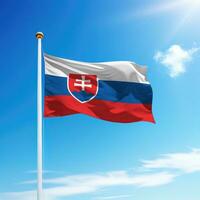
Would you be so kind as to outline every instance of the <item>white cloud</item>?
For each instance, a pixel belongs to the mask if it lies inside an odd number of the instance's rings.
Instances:
[[[102,200],[115,199],[119,199],[131,197],[133,195],[114,195],[112,196],[108,196],[96,197],[95,200]]]
[[[0,199],[3,200],[35,200],[36,198],[36,192],[34,191],[27,191],[23,192],[17,192],[1,193],[0,195]],[[52,199],[47,199],[50,200]]]
[[[121,170],[123,171],[114,171],[101,173],[85,174],[81,174],[69,176],[64,176],[53,178],[45,179],[44,182],[47,187],[48,184],[48,188],[44,189],[45,200],[57,200],[60,198],[70,196],[96,192],[104,188],[113,187],[125,186],[142,187],[154,187],[163,185],[167,184],[171,182],[178,176],[188,173],[200,171],[200,149],[194,149],[189,152],[183,153],[176,153],[166,154],[156,159],[142,161],[142,172],[140,169],[140,173],[134,173],[131,171]],[[36,191],[27,191],[25,192],[20,192],[0,193],[0,199],[7,200],[32,200],[36,199]],[[26,184],[33,184],[37,181],[33,180],[31,181],[27,181]],[[109,199],[110,196],[106,197],[102,197],[101,199]],[[110,199],[112,199],[111,195]]]
[[[173,177],[173,175],[166,173],[160,173],[140,175],[132,175],[125,171],[115,171],[111,172],[100,174],[82,175],[65,177],[53,179],[49,179],[45,180],[45,183],[58,184],[62,184],[74,186],[83,186],[81,185],[87,186],[90,188],[94,187],[96,188],[113,186],[124,185],[133,185],[141,187],[147,187],[156,186],[160,185],[165,184],[171,181]],[[151,179],[154,177],[154,180]]]
[[[50,170],[43,170],[43,174],[58,173],[56,171]],[[36,174],[37,172],[37,170],[29,170],[25,173],[32,174]]]
[[[193,149],[191,152],[187,153],[180,153],[168,154],[164,155],[160,158],[153,160],[147,161],[143,161],[143,167],[149,169],[174,169],[182,171],[180,172],[188,173],[200,171],[200,149]]]
[[[111,172],[97,174],[92,174],[80,175],[68,176],[57,178],[44,180],[44,182],[53,185],[59,185],[55,186],[45,189],[44,188],[45,200],[55,200],[59,197],[63,197],[87,193],[92,193],[106,187],[121,186],[126,186],[130,185],[140,187],[153,187],[162,185],[166,184],[170,182],[174,179],[176,175],[170,173],[164,172],[147,174],[137,175],[132,175],[126,171],[115,171]],[[3,194],[4,200],[18,200],[18,199],[22,200],[26,199],[27,200],[33,200],[35,197],[35,193],[31,191],[25,192],[19,192],[15,193],[1,194],[0,198]],[[33,183],[32,181],[29,183]]]
[[[75,186],[78,188],[84,186],[88,186],[88,188],[96,187],[105,187],[121,185],[133,185],[141,187],[149,187],[161,185],[165,184],[169,182],[173,179],[174,175],[165,172],[163,173],[156,173],[146,174],[132,175],[126,171],[113,171],[111,172],[104,173],[98,174],[88,174],[60,177],[59,178],[45,179],[44,182],[45,184],[54,185],[60,185]],[[32,181],[27,181],[23,183],[30,184],[36,183],[36,180],[30,180]]]
[[[163,65],[169,69],[169,74],[171,77],[175,77],[185,72],[186,70],[186,63],[192,60],[194,53],[195,53],[200,49],[198,48],[193,48],[186,50],[181,47],[182,46],[176,45],[172,45],[169,49],[164,52],[159,51],[155,54],[154,59],[158,62],[159,62]]]

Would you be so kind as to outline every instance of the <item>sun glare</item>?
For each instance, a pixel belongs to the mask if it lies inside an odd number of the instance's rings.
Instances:
[[[185,0],[182,2],[186,4],[185,5],[189,8],[188,9],[192,8],[193,9],[198,9],[200,5],[200,0]]]

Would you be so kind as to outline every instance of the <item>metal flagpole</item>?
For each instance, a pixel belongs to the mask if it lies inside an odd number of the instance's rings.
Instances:
[[[37,181],[37,200],[42,200],[42,196],[43,196],[42,192],[43,188],[43,182],[42,161],[42,137],[43,121],[42,102],[42,39],[44,36],[42,32],[38,32],[36,33],[36,37],[38,40],[38,63],[37,82],[37,172],[38,176]]]

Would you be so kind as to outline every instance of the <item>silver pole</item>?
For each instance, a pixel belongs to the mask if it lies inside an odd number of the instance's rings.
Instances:
[[[42,131],[43,125],[42,100],[42,45],[41,43],[42,39],[44,36],[42,32],[38,32],[37,31],[36,36],[38,40],[38,64],[37,83],[37,171],[38,175],[37,192],[37,200],[42,200],[43,192],[43,185],[42,162]]]

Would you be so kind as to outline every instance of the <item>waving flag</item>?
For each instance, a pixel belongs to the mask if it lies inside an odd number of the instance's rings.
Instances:
[[[144,121],[155,122],[152,113],[152,89],[146,78],[146,68],[131,62],[125,61],[94,63],[79,62],[47,55],[45,55],[45,102],[44,113],[45,117],[50,117],[70,115],[79,113],[86,114],[90,116],[109,121],[126,123],[129,122]]]

